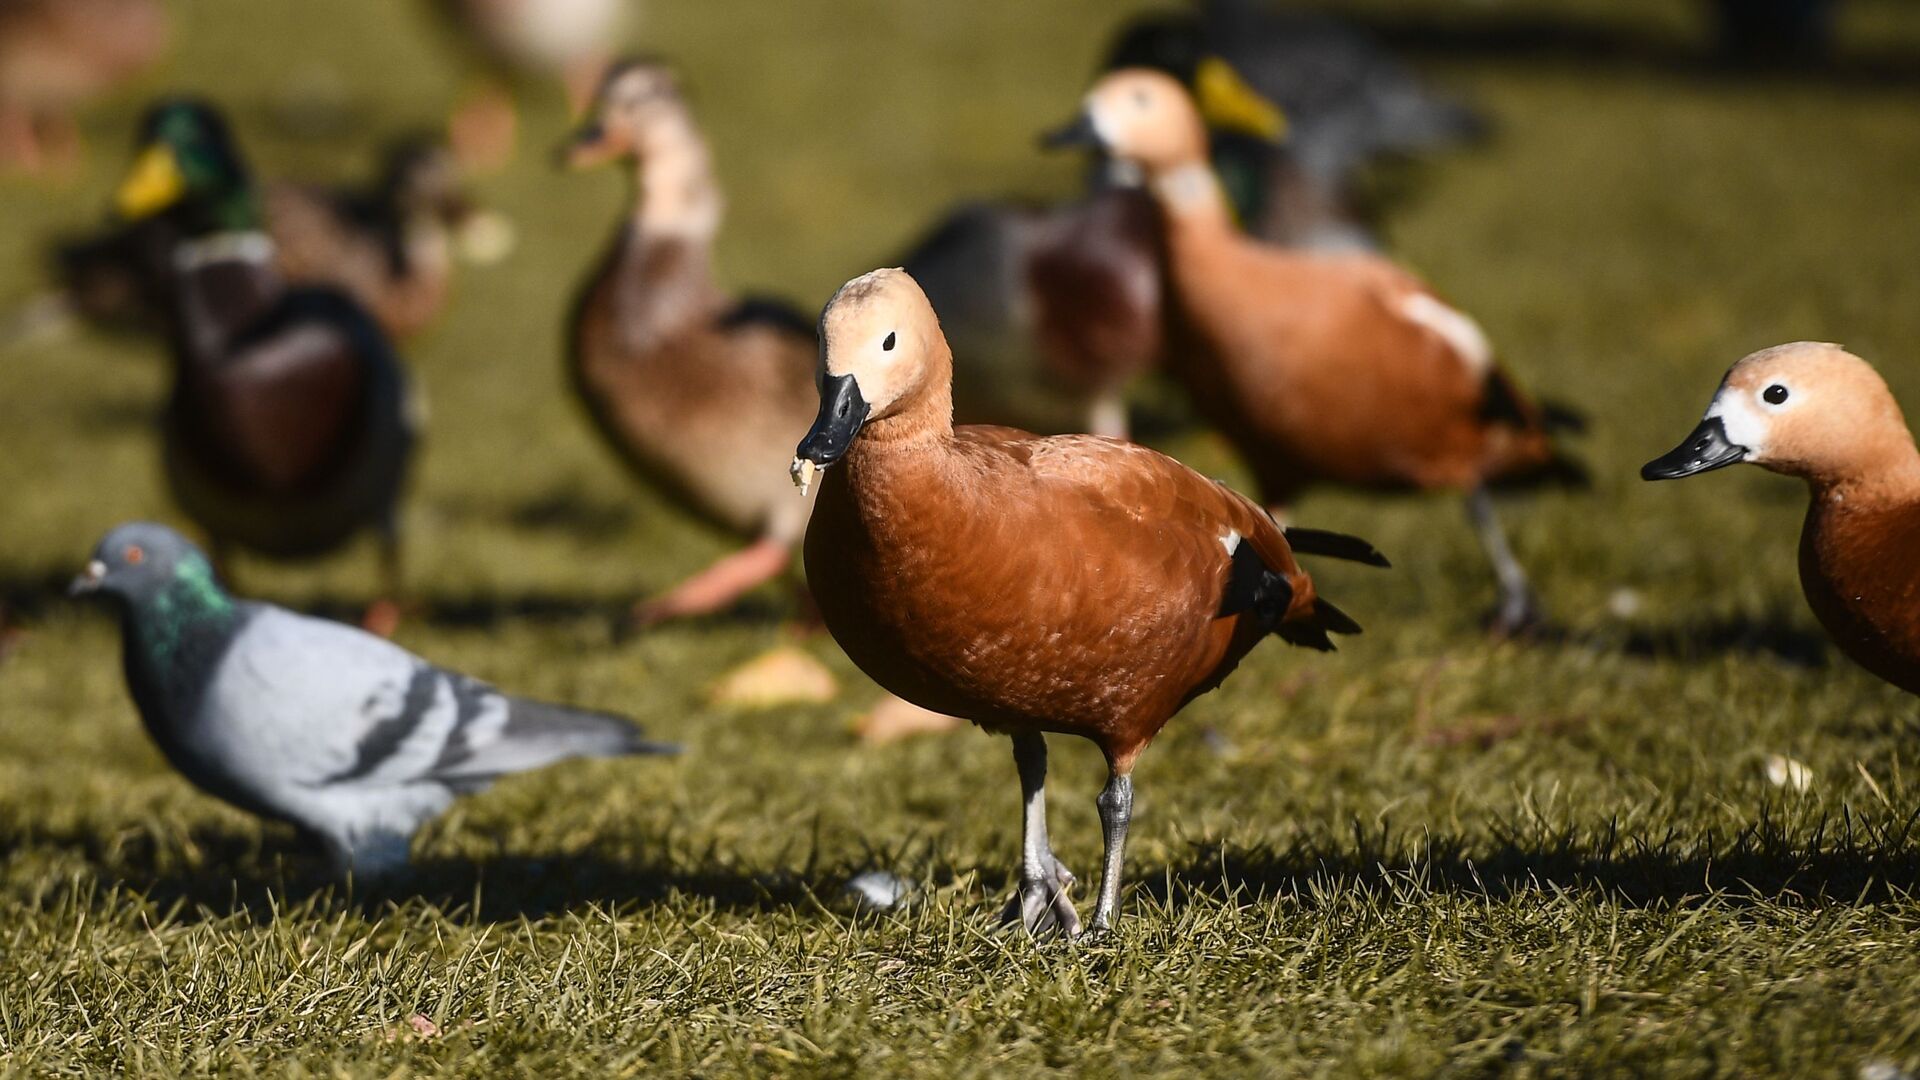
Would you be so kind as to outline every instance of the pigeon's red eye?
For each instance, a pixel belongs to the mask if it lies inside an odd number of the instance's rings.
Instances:
[[[124,552],[124,561],[131,565],[137,565],[144,561],[145,554],[143,549],[135,544],[126,548]]]

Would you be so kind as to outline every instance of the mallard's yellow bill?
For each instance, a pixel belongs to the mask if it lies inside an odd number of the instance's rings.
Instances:
[[[185,179],[172,148],[159,144],[150,146],[139,155],[132,169],[117,191],[115,199],[118,212],[126,220],[139,220],[154,215],[178,202],[185,193]]]
[[[1240,133],[1276,142],[1284,137],[1287,127],[1285,115],[1279,107],[1250,86],[1230,64],[1215,55],[1201,60],[1196,71],[1194,90],[1203,117],[1210,128]]]

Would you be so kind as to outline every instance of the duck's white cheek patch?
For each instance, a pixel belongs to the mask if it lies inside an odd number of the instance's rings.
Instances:
[[[1764,455],[1768,443],[1769,419],[1752,404],[1744,391],[1729,389],[1716,397],[1706,414],[1708,418],[1719,418],[1729,442],[1746,449],[1749,461]]]
[[[1230,558],[1235,554],[1242,540],[1241,536],[1237,531],[1231,530],[1219,539]]]

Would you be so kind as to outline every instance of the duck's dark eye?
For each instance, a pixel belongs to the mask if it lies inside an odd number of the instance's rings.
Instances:
[[[882,345],[883,351],[891,351],[895,348],[896,342],[896,333],[890,331],[883,341]]]
[[[1768,404],[1777,405],[1784,403],[1789,397],[1788,388],[1780,384],[1772,384],[1763,391],[1763,398]]]

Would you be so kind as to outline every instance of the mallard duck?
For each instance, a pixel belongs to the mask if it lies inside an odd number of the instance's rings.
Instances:
[[[816,346],[810,320],[774,303],[736,301],[714,281],[711,250],[723,211],[708,149],[671,71],[655,62],[627,61],[609,71],[591,119],[562,149],[571,168],[629,161],[634,171],[635,202],[577,295],[568,329],[568,363],[574,388],[600,433],[637,474],[699,517],[754,542],[634,612],[639,623],[717,611],[789,567],[793,548],[803,536],[810,505],[787,488],[781,469],[814,413],[813,365]]]
[[[510,157],[517,133],[517,111],[507,85],[519,77],[558,78],[576,114],[589,103],[625,21],[638,5],[637,0],[431,0],[432,6],[488,73],[481,86],[470,94],[450,123],[450,134],[463,161],[479,167],[497,167]]]
[[[166,47],[168,14],[162,0],[0,0],[0,163],[31,170],[75,156],[79,142],[71,114],[84,103],[150,66]]]
[[[353,296],[393,337],[408,337],[422,330],[444,309],[450,290],[453,261],[453,231],[467,221],[471,208],[462,187],[458,165],[443,143],[411,136],[394,144],[384,157],[380,172],[369,185],[336,188],[282,181],[264,184],[263,210],[266,230],[273,242],[276,269],[291,282],[340,288]],[[61,241],[52,249],[52,263],[66,306],[95,327],[145,331],[165,329],[172,251],[180,233],[169,212],[135,221],[115,222],[95,235]]]
[[[261,199],[220,115],[204,103],[174,99],[152,107],[141,124],[139,157],[116,195],[117,210],[129,222],[165,214],[178,238],[171,245],[166,289],[174,380],[163,422],[165,476],[180,507],[210,534],[217,563],[232,546],[284,559],[322,555],[368,527],[378,531],[382,545],[384,601],[369,613],[369,623],[390,630],[399,586],[399,502],[415,444],[404,370],[376,322],[350,296],[330,288],[290,285],[275,267],[275,243],[265,232]]]

